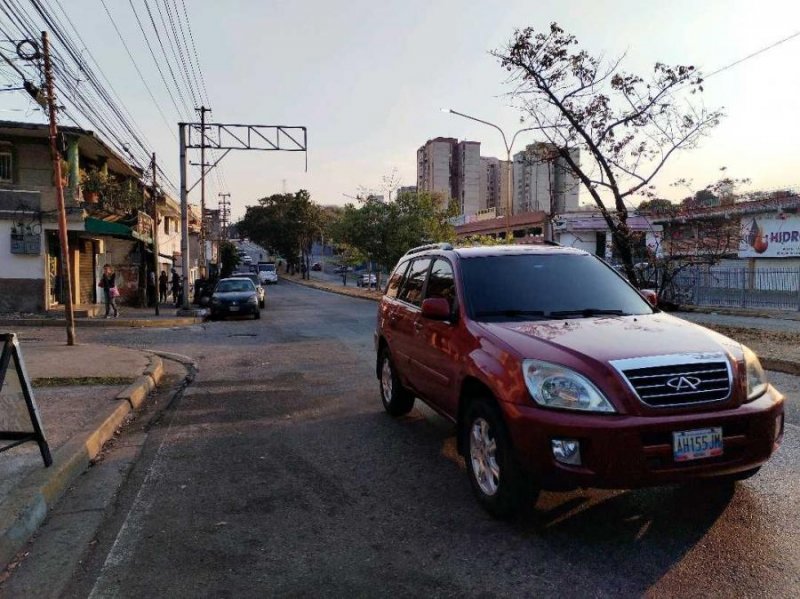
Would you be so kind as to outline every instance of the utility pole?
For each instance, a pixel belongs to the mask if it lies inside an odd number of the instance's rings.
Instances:
[[[201,168],[201,212],[200,235],[201,258],[200,263],[200,276],[205,278],[207,271],[206,236],[206,218],[205,195],[205,183],[206,165],[205,158],[206,138],[205,134],[206,130],[205,122],[206,124],[205,116],[207,112],[211,112],[211,109],[201,105],[200,109],[194,109],[200,113],[201,125],[201,158],[200,162]]]
[[[222,198],[219,202],[220,214],[220,235],[222,239],[227,240],[228,238],[228,229],[230,214],[230,203],[229,198],[231,194],[227,192],[221,192],[217,194]]]
[[[179,123],[180,188],[181,214],[181,264],[183,280],[183,300],[180,312],[189,310],[188,290],[189,280],[189,222],[188,195],[186,183],[186,123]]]
[[[151,190],[152,208],[153,230],[153,273],[156,278],[155,301],[155,315],[159,315],[160,288],[159,275],[159,256],[158,233],[159,228],[158,217],[158,206],[157,183],[156,176],[157,170],[156,155],[153,151],[152,158],[152,186]]]
[[[66,287],[65,302],[65,309],[67,340],[67,346],[75,346],[75,330],[72,291],[72,281],[68,242],[66,216],[61,167],[61,159],[57,147],[57,112],[54,90],[52,68],[48,35],[47,32],[42,32],[42,43],[47,94],[47,100],[49,116],[49,140],[55,181],[59,228],[59,242],[61,253],[63,283]]]

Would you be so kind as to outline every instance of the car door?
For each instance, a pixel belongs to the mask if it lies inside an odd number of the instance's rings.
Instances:
[[[414,326],[414,339],[412,357],[415,367],[419,374],[419,393],[428,400],[448,414],[454,414],[454,383],[457,379],[457,373],[460,366],[456,352],[454,336],[458,333],[455,317],[457,310],[457,299],[453,268],[449,261],[443,258],[436,258],[430,268],[425,289],[424,299],[433,298],[442,298],[447,300],[454,318],[449,321],[430,320],[419,314]]]
[[[420,386],[420,373],[418,365],[414,359],[416,338],[416,329],[420,314],[420,310],[427,273],[431,262],[430,258],[423,257],[412,260],[406,274],[403,286],[398,294],[396,310],[391,325],[393,330],[394,344],[389,346],[395,359],[395,365],[405,385],[415,391],[419,392]]]
[[[396,370],[398,361],[397,348],[397,323],[399,316],[398,311],[403,307],[397,298],[404,285],[407,271],[410,264],[410,260],[400,261],[390,276],[387,283],[383,298],[379,306],[376,334],[376,341],[381,335],[388,345],[394,360]]]

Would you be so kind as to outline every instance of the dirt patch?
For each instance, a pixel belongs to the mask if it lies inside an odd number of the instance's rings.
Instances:
[[[32,382],[32,387],[54,387],[77,386],[93,386],[97,385],[112,386],[119,386],[132,384],[135,379],[131,377],[47,377],[45,378],[35,378]]]
[[[704,327],[711,329],[738,341],[752,349],[766,362],[773,361],[777,363],[784,362],[800,363],[800,345],[798,335],[792,332],[770,331],[760,329],[744,328],[721,325],[713,325],[703,322]]]

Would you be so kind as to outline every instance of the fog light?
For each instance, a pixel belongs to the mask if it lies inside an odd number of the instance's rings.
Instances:
[[[551,439],[551,446],[554,459],[561,463],[572,465],[581,465],[580,442],[574,439]]]

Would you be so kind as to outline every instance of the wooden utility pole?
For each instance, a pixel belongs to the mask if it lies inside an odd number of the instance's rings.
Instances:
[[[153,238],[153,273],[156,278],[155,301],[155,315],[159,315],[160,290],[159,269],[159,256],[158,233],[159,228],[158,217],[158,206],[157,183],[156,176],[157,170],[156,155],[153,151],[152,158],[152,186],[151,190],[152,206],[153,232],[152,230]]]
[[[55,182],[59,229],[59,242],[61,254],[63,286],[67,288],[64,296],[67,339],[67,346],[75,346],[75,330],[72,291],[72,280],[68,241],[66,216],[61,167],[61,159],[57,146],[57,110],[54,90],[52,68],[48,35],[47,32],[42,32],[42,42],[49,117],[49,139]]]

